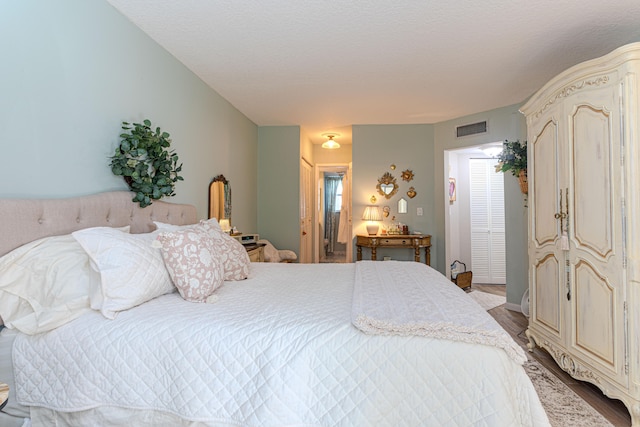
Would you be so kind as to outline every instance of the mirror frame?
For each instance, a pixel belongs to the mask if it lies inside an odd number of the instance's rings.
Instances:
[[[387,199],[389,199],[398,192],[398,185],[395,178],[390,172],[385,172],[382,177],[378,179],[378,183],[376,187],[379,194],[383,196]],[[393,185],[393,189],[388,194],[383,191],[381,185]]]
[[[408,204],[406,199],[402,198],[400,198],[398,202],[398,213],[401,214],[406,214],[408,210]]]
[[[229,182],[223,175],[219,175],[214,177],[209,186],[209,205],[208,214],[209,218],[215,218],[219,221],[222,219],[227,219],[231,220],[231,191]]]

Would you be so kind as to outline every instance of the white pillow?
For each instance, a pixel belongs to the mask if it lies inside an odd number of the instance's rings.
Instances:
[[[101,274],[101,291],[102,301],[91,302],[93,307],[100,310],[105,317],[111,319],[116,318],[117,312],[128,309],[143,303],[151,299],[175,290],[163,261],[160,250],[152,245],[160,231],[142,234],[128,234],[112,228],[104,227],[97,227],[78,231],[71,233],[88,254],[92,261],[92,267]]]
[[[172,232],[161,232],[157,239],[161,245],[161,253],[170,276],[182,297],[187,301],[198,302],[214,302],[211,298],[215,290],[224,283],[224,272],[223,265],[213,240],[209,234],[200,227],[194,227]]]
[[[0,315],[6,327],[13,328],[30,335],[49,331],[66,323],[91,310],[89,295],[93,289],[100,289],[100,277],[90,266],[90,261],[85,251],[71,235],[63,235],[43,238],[20,247],[0,258]]]

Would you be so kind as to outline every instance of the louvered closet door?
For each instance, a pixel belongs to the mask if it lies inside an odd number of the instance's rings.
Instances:
[[[495,172],[495,159],[471,159],[469,164],[470,172],[470,212],[471,230],[472,262],[470,268],[473,272],[473,283],[506,284],[505,238],[504,199],[504,187],[503,174]]]

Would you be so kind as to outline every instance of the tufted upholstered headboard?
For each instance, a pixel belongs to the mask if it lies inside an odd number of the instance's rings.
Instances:
[[[152,220],[179,225],[197,223],[197,212],[195,206],[156,201],[146,208],[140,208],[139,204],[132,202],[133,193],[126,191],[117,191],[73,198],[57,199],[0,199],[0,256],[24,244],[47,236],[68,234],[76,230],[91,227],[102,226],[119,227],[130,225],[132,234],[152,231],[154,227]]]

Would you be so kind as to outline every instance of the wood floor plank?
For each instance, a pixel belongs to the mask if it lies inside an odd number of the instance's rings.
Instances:
[[[589,383],[577,380],[571,377],[557,365],[551,356],[544,349],[536,348],[533,353],[528,353],[550,371],[579,396],[600,413],[616,427],[631,427],[631,417],[626,407],[621,401],[608,398],[595,386]],[[524,333],[528,325],[528,319],[520,313],[508,310],[503,305],[488,311],[496,320],[513,338],[519,344],[526,350],[528,340]],[[503,296],[506,294],[504,285],[483,285],[473,284],[472,289]]]

